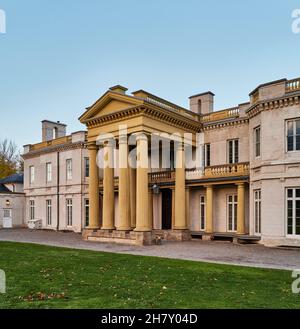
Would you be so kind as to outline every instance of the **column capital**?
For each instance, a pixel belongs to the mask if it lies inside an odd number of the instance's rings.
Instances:
[[[235,184],[238,188],[242,188],[243,187],[244,189],[245,185],[245,182],[240,182]]]
[[[131,134],[134,136],[135,136],[137,142],[138,141],[147,141],[148,143],[148,136],[145,134],[141,132],[140,133],[138,132],[136,133]]]
[[[214,185],[212,184],[210,185],[203,185],[204,188],[209,189],[213,189]]]
[[[92,142],[88,142],[87,145],[88,150],[98,150],[98,147],[95,141],[90,141]]]

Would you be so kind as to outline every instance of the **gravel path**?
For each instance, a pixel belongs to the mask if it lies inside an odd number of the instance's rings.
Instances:
[[[114,244],[83,241],[80,234],[48,231],[31,231],[27,229],[14,229],[8,230],[4,229],[0,229],[0,241],[10,241],[30,243],[89,250],[119,253],[149,256],[156,256],[166,258],[184,259],[188,260],[227,264],[256,267],[293,270],[294,269],[300,269],[300,250],[288,250],[276,248],[269,248],[259,245],[236,245],[229,242],[213,241],[215,242],[205,241],[173,242],[165,242],[159,246],[144,246],[146,247],[121,245]]]

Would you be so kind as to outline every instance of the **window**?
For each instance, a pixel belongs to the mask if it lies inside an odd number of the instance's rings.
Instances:
[[[67,214],[67,226],[72,226],[72,218],[73,220],[72,215],[73,215],[72,212],[72,199],[68,199],[66,200]]]
[[[47,182],[51,182],[52,180],[52,164],[50,163],[46,163],[46,180]]]
[[[261,232],[261,190],[257,190],[255,191],[254,192],[254,209],[255,227],[255,232],[256,234],[260,234]]]
[[[89,199],[85,199],[84,201],[85,217],[85,227],[88,227],[89,225]]]
[[[52,200],[46,200],[46,218],[47,226],[51,226],[52,224]]]
[[[53,139],[57,139],[58,137],[58,129],[59,128],[55,127],[53,129]]]
[[[292,120],[287,122],[287,151],[299,151],[300,149],[300,118],[298,119]]]
[[[300,236],[300,188],[291,188],[287,189],[287,234],[290,235],[297,236],[295,235]]]
[[[260,126],[254,129],[254,141],[255,153],[255,157],[260,157],[261,153],[261,130]]]
[[[231,164],[240,162],[239,161],[239,140],[237,139],[233,139],[235,140],[229,140],[228,143],[228,162]]]
[[[203,231],[205,230],[205,215],[206,217],[205,212],[205,196],[200,196],[200,230]]]
[[[89,158],[87,157],[84,158],[85,173],[85,178],[88,178],[89,176]]]
[[[3,211],[3,218],[12,218],[12,209],[10,209],[4,208]]]
[[[228,231],[234,232],[237,231],[237,203],[238,205],[237,195],[229,195],[227,200],[228,218]]]
[[[205,144],[203,147],[203,167],[209,167],[211,163],[210,158],[210,144]]]
[[[34,183],[35,177],[35,170],[34,166],[30,166],[29,169],[29,174],[30,184]]]
[[[66,172],[67,170],[66,176],[67,180],[72,180],[72,159],[67,159],[66,162]]]
[[[29,204],[30,212],[30,220],[34,220],[35,218],[35,202],[34,200],[30,200]]]

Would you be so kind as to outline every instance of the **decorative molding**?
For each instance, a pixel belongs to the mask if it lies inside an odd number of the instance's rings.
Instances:
[[[270,110],[282,108],[291,106],[298,105],[300,100],[299,93],[296,95],[286,95],[280,98],[271,100],[262,101],[252,106],[247,112],[249,118],[251,118],[255,116],[261,112],[266,110]]]

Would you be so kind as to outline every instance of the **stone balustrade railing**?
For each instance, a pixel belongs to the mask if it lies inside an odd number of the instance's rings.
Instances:
[[[175,180],[175,171],[165,171],[161,172],[157,172],[151,173],[149,175],[149,182],[152,183],[167,182],[171,182]]]
[[[204,115],[201,117],[201,121],[204,123],[216,121],[218,121],[230,118],[234,118],[239,117],[239,115],[240,111],[238,107],[233,107],[235,108],[232,108],[216,112],[214,112]]]
[[[290,80],[286,82],[286,92],[290,92],[299,91],[300,89],[300,78],[296,79]]]
[[[36,144],[30,146],[30,151],[34,151],[42,149],[47,147],[60,145],[68,143],[72,141],[72,137],[70,136],[65,136],[52,140],[43,142]]]
[[[207,167],[206,167],[204,171],[204,177],[207,178],[220,177],[241,176],[245,176],[249,175],[249,172],[250,168],[249,163],[238,163],[236,164],[230,164]]]

